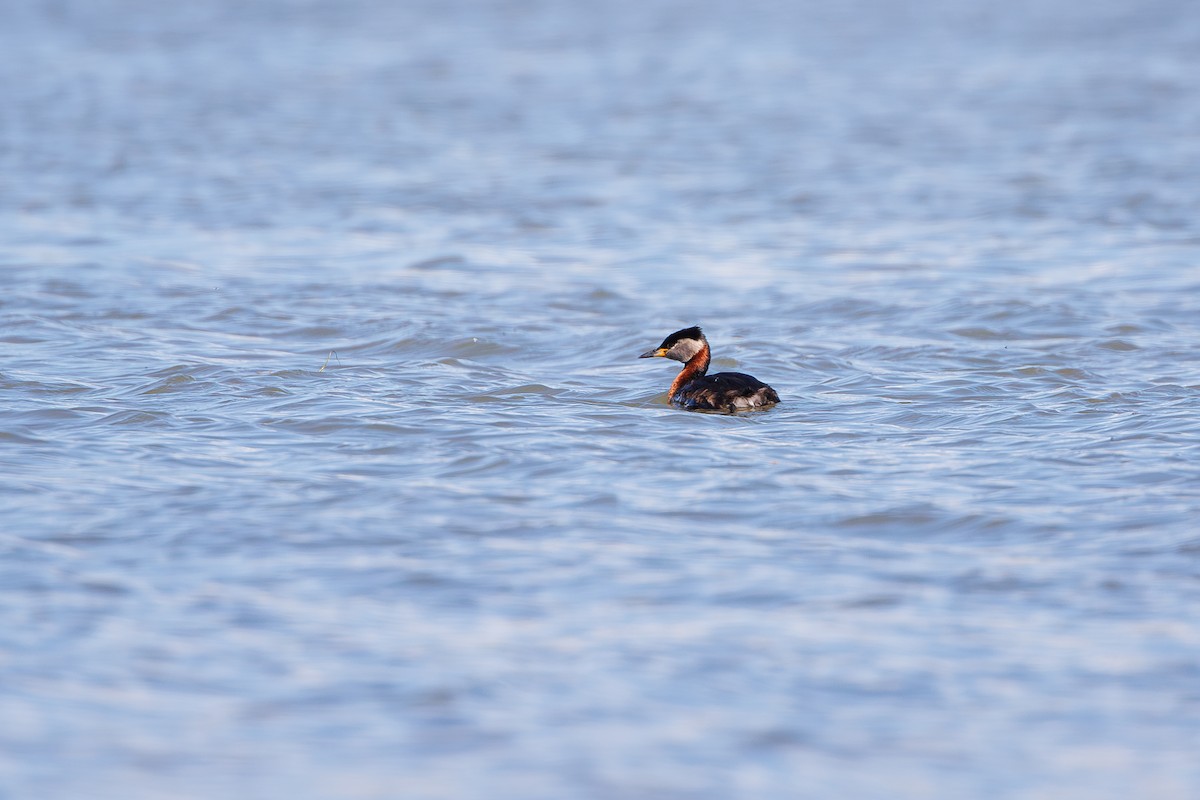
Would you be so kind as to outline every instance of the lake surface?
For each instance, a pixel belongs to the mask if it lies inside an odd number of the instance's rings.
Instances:
[[[782,3],[289,0],[160,4],[123,0],[8,0],[0,43],[0,794],[14,799],[401,798],[456,800],[883,798],[1180,799],[1200,797],[1200,5],[1182,0]],[[636,359],[674,329],[703,324],[719,369],[751,372],[783,395],[775,410],[738,416],[681,412],[665,402],[677,364]]]

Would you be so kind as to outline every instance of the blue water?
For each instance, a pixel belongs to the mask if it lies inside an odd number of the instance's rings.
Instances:
[[[1200,7],[1182,0],[851,2],[463,2],[7,0],[0,48],[0,798],[770,799],[781,798],[1197,798],[1200,778]],[[636,356],[692,323],[706,327],[717,369],[746,371],[775,386],[784,402],[767,412],[739,416],[686,413],[665,402],[676,364]]]

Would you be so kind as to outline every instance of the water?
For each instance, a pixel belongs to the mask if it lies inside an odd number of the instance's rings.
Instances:
[[[0,34],[0,340],[0,547],[0,796],[6,798],[1103,798],[1200,796],[1200,728],[1200,313],[1200,9],[1186,1],[789,3],[300,2],[148,4],[127,0],[8,1]],[[778,388],[783,405],[741,417],[683,413],[664,403],[675,365],[635,358],[679,326],[704,324],[719,368],[745,370]]]

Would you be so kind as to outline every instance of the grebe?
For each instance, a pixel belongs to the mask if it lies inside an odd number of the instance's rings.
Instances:
[[[671,402],[690,410],[718,410],[731,412],[769,407],[779,402],[780,398],[774,389],[753,377],[744,373],[730,372],[706,375],[710,362],[710,347],[701,329],[697,326],[677,331],[668,336],[657,349],[642,354],[640,358],[663,357],[683,362],[684,366],[670,387],[669,394]]]

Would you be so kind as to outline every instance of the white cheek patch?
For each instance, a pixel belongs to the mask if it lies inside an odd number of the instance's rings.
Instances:
[[[695,355],[702,347],[702,343],[694,339],[683,339],[676,343],[668,352],[668,357],[685,362]]]

